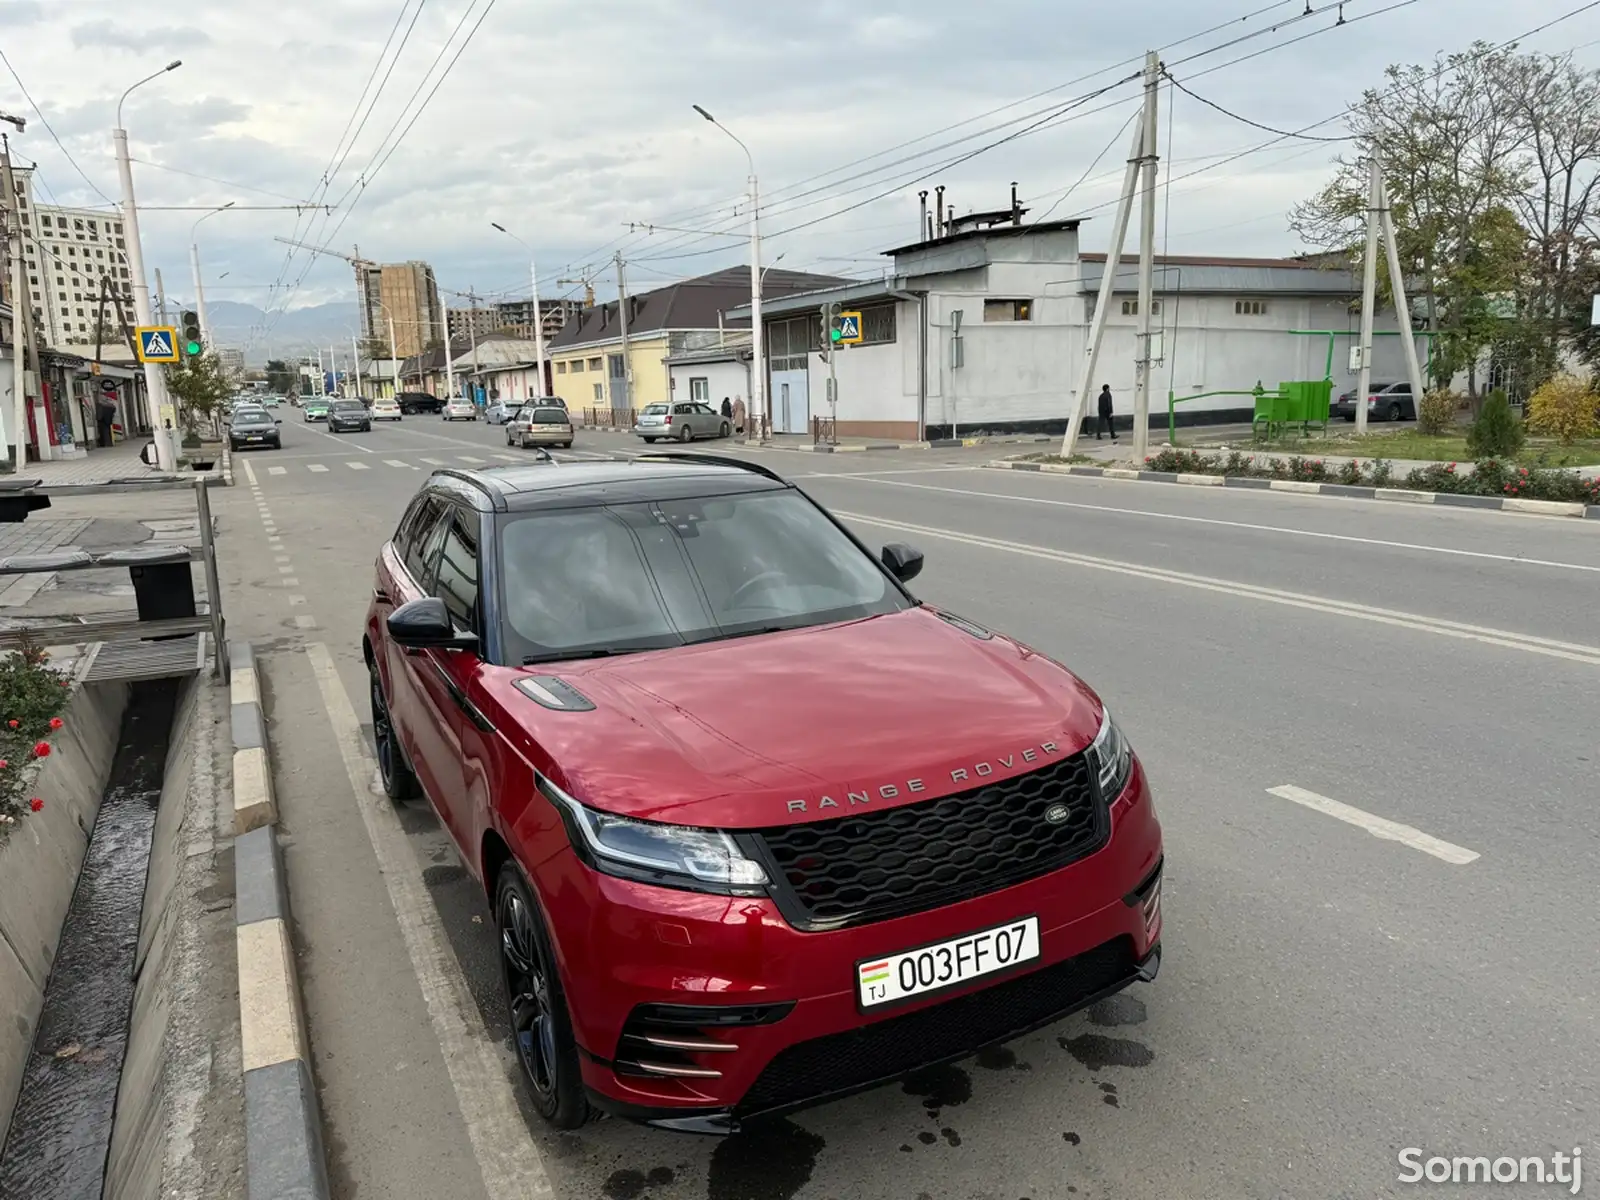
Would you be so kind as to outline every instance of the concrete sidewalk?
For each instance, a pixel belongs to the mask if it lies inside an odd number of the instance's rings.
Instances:
[[[216,477],[222,474],[226,455],[219,456],[217,464],[211,471],[166,473],[155,470],[141,460],[140,453],[150,438],[133,438],[106,449],[90,449],[86,457],[67,460],[26,463],[14,478],[37,480],[40,487],[46,489],[106,485],[131,481],[144,482],[155,480],[193,479],[197,475]]]

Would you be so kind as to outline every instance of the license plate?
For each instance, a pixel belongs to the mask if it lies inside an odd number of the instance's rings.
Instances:
[[[565,432],[566,426],[551,424],[541,424],[531,427],[535,431],[551,433],[558,432]]]
[[[261,436],[251,435],[246,437],[246,442],[259,442],[265,439]]]
[[[1040,957],[1038,918],[1033,915],[958,938],[858,963],[856,967],[859,1006],[865,1009],[943,991]]]

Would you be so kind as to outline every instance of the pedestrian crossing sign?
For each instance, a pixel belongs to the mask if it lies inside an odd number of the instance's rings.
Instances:
[[[858,311],[847,311],[839,314],[839,324],[840,336],[837,340],[842,344],[859,344],[862,340],[862,314]]]
[[[136,331],[138,342],[138,357],[142,363],[175,363],[180,361],[176,329],[172,327],[139,327]]]

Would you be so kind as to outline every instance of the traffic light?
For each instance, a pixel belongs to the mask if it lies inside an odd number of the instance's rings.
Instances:
[[[184,310],[181,314],[181,327],[180,332],[182,349],[185,357],[198,357],[204,349],[201,328],[198,313],[192,310]]]

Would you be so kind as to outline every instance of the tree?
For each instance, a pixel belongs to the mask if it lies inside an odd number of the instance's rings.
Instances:
[[[269,390],[281,395],[292,395],[299,387],[298,372],[282,360],[272,359],[266,365],[265,372]]]
[[[1337,175],[1317,195],[1290,211],[1290,228],[1312,245],[1340,252],[1358,268],[1365,251],[1368,158],[1379,155],[1390,200],[1400,263],[1414,285],[1428,331],[1439,334],[1432,372],[1442,386],[1461,368],[1472,369],[1497,327],[1488,301],[1516,284],[1526,241],[1512,208],[1524,182],[1520,162],[1513,152],[1521,135],[1514,114],[1502,94],[1514,49],[1495,50],[1480,41],[1465,53],[1439,57],[1433,66],[1390,66],[1384,88],[1366,90],[1347,118],[1359,153],[1336,159]],[[1377,263],[1381,297],[1393,304],[1386,258]]]
[[[185,433],[185,443],[197,439],[203,422],[213,434],[220,434],[218,418],[233,389],[228,373],[214,353],[208,352],[165,367],[167,388],[177,403],[179,423]]]

